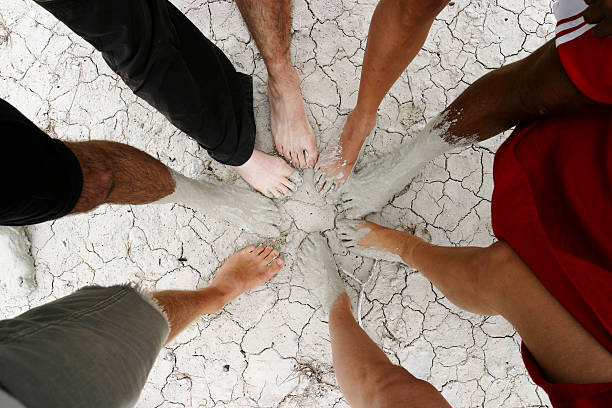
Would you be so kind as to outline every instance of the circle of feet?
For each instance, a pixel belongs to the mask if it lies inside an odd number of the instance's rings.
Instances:
[[[328,240],[354,306],[369,334],[394,362],[404,364],[415,375],[433,382],[453,406],[541,406],[546,399],[528,379],[520,361],[518,336],[502,319],[477,317],[458,311],[418,273],[396,263],[378,262],[349,253],[340,243],[335,232],[336,206],[327,204],[309,185],[307,170],[304,185],[292,197],[277,202],[282,214],[280,238],[267,240],[182,206],[103,206],[91,212],[27,228],[37,269],[35,289],[24,296],[0,288],[0,310],[4,316],[14,315],[90,284],[108,285],[131,280],[158,289],[204,287],[224,260],[243,246],[262,243],[272,245],[286,258],[286,265],[270,283],[242,296],[218,314],[202,318],[162,352],[154,366],[138,407],[169,406],[190,401],[194,407],[347,407],[333,375],[327,322],[318,302],[304,287],[309,271],[296,267],[298,248],[308,234],[323,234]],[[163,117],[137,99],[109,70],[100,56],[48,15],[24,0],[1,3],[0,12],[7,19],[0,26],[2,94],[53,136],[75,140],[103,138],[129,144],[147,151],[186,176],[233,181],[232,171],[214,162],[192,141],[172,127]],[[364,161],[390,152],[444,106],[446,95],[456,95],[457,84],[480,76],[473,73],[501,64],[505,56],[528,52],[523,47],[542,43],[552,26],[529,27],[507,33],[505,27],[548,20],[548,5],[531,4],[529,17],[517,9],[457,0],[434,25],[427,46],[381,104],[377,131],[366,147]],[[300,72],[308,115],[322,150],[338,138],[347,112],[355,103],[366,32],[346,23],[349,15],[368,22],[376,2],[357,3],[311,0],[294,3],[294,61]],[[415,226],[427,230],[437,244],[488,245],[492,240],[488,221],[493,146],[468,148],[436,160],[382,211],[382,216],[392,227]],[[264,65],[252,57],[258,54],[245,29],[236,30],[237,24],[209,24],[211,16],[240,16],[233,2],[210,2],[210,6],[192,8],[187,15],[201,27],[210,27],[218,44],[239,68],[254,74],[259,149],[272,151]],[[326,48],[328,36],[341,42],[341,51]],[[482,34],[485,21],[496,26]],[[477,53],[472,41],[480,41]],[[185,12],[185,3],[176,3]]]

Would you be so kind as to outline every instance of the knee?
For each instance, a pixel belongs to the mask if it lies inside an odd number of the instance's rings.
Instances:
[[[433,20],[448,3],[451,0],[398,0],[400,13],[399,14],[403,25],[410,26],[426,21]]]
[[[102,149],[98,148],[95,142],[84,142],[80,143],[65,143],[78,159],[81,168],[82,176],[82,187],[81,194],[72,212],[73,213],[84,212],[89,211],[106,202],[113,188],[114,180],[112,169],[109,166],[109,161]]]
[[[486,294],[487,298],[491,299],[491,304],[506,297],[511,289],[522,277],[518,275],[522,269],[513,266],[523,261],[520,258],[508,243],[504,241],[498,241],[482,251],[477,267],[480,291]]]

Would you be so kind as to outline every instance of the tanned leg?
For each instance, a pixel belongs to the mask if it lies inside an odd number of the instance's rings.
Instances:
[[[326,238],[318,234],[310,234],[300,246],[297,262],[301,270],[308,271],[303,287],[319,300],[325,313],[329,315],[329,323],[334,367],[340,387],[351,406],[355,408],[438,407],[449,407],[434,387],[427,383],[416,379],[401,367],[392,364],[385,355],[359,326],[354,319],[350,309],[350,301],[345,291],[343,280],[339,277],[339,272]]]
[[[78,158],[83,176],[83,186],[80,197],[71,213],[87,212],[104,203],[126,204],[171,203],[181,204],[212,217],[228,221],[246,230],[268,237],[276,237],[280,233],[277,227],[280,217],[278,209],[269,199],[245,189],[198,180],[190,179],[170,170],[161,162],[144,152],[125,144],[103,141],[92,141],[79,143],[65,143]],[[226,211],[233,203],[241,203],[232,211]],[[283,164],[282,160],[276,159]]]
[[[271,248],[263,246],[249,246],[234,254],[221,266],[211,284],[205,288],[199,290],[187,291],[170,290],[154,292],[153,296],[166,314],[170,324],[170,332],[167,343],[202,315],[215,313],[241,294],[257,286],[264,284],[278,273],[284,264],[284,258],[278,257],[278,253]]]
[[[359,153],[363,144],[375,125],[378,107],[391,87],[417,54],[423,45],[433,22],[438,13],[445,7],[449,0],[420,1],[416,0],[380,0],[371,21],[363,64],[357,104],[348,118],[337,145],[332,146],[325,151],[317,164],[319,189],[325,191],[331,188],[339,188],[349,176],[358,158]]]
[[[395,253],[401,256],[405,263],[419,270],[454,304],[473,313],[492,315],[501,314],[513,325],[550,380],[559,383],[595,383],[612,381],[612,355],[583,328],[547,290],[509,245],[502,241],[486,248],[474,247],[445,247],[430,244],[410,234],[390,229],[365,221],[354,229],[369,228],[368,232],[358,240],[358,246],[371,247]]]
[[[89,141],[80,143],[66,142],[67,146],[76,156],[81,166],[83,177],[83,189],[80,197],[72,213],[88,212],[102,203],[131,204],[142,204],[154,202],[174,192],[175,183],[168,168],[161,162],[144,152],[131,146],[115,142],[101,141]]]
[[[442,408],[451,407],[442,396],[431,384],[416,378],[403,368],[391,363],[385,354],[370,338],[354,319],[350,307],[350,301],[346,293],[339,296],[330,309],[329,324],[332,347],[334,368],[340,387],[351,407],[356,408],[393,408],[397,407]]]
[[[291,0],[236,0],[242,15],[262,55],[268,71],[268,86],[271,114],[271,127],[276,146],[278,152],[295,165],[302,167],[313,167],[316,162],[318,154],[314,134],[307,119],[300,87],[299,77],[291,62],[290,50],[291,32]]]

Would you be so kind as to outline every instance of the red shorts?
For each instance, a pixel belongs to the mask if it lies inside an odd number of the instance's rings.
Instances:
[[[547,119],[516,129],[496,153],[494,167],[495,187],[492,200],[492,222],[495,235],[509,244],[566,310],[608,350],[612,353],[612,106],[597,113],[579,114]],[[598,40],[592,34],[592,26],[584,24],[582,13],[586,5],[583,0],[566,0],[556,4],[555,11],[559,20],[557,32],[557,47],[563,66],[576,87],[589,98],[607,104],[612,103],[612,39]],[[612,407],[612,383],[598,384],[553,384],[548,381],[523,343],[523,360],[533,380],[546,391],[555,407]]]
[[[516,130],[496,153],[494,167],[495,188],[492,199],[492,223],[496,237],[505,240],[517,253],[554,297],[605,347],[612,352],[612,222],[612,107],[607,115],[583,115],[544,120]],[[555,407],[612,407],[612,383],[590,385],[550,384],[523,343],[523,360],[533,380],[547,392]]]

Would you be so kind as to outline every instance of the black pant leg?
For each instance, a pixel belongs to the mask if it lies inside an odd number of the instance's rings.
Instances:
[[[200,143],[219,162],[232,165],[241,165],[249,159],[253,150],[255,135],[252,100],[252,82],[249,76],[237,72],[222,51],[206,38],[185,16],[166,0],[54,0],[37,2],[100,51],[108,64],[136,94],[162,113],[177,127]]]
[[[81,195],[83,179],[80,163],[72,151],[60,140],[52,139],[7,102],[0,98],[0,225],[10,225],[14,226],[35,224],[59,218],[71,212]]]

